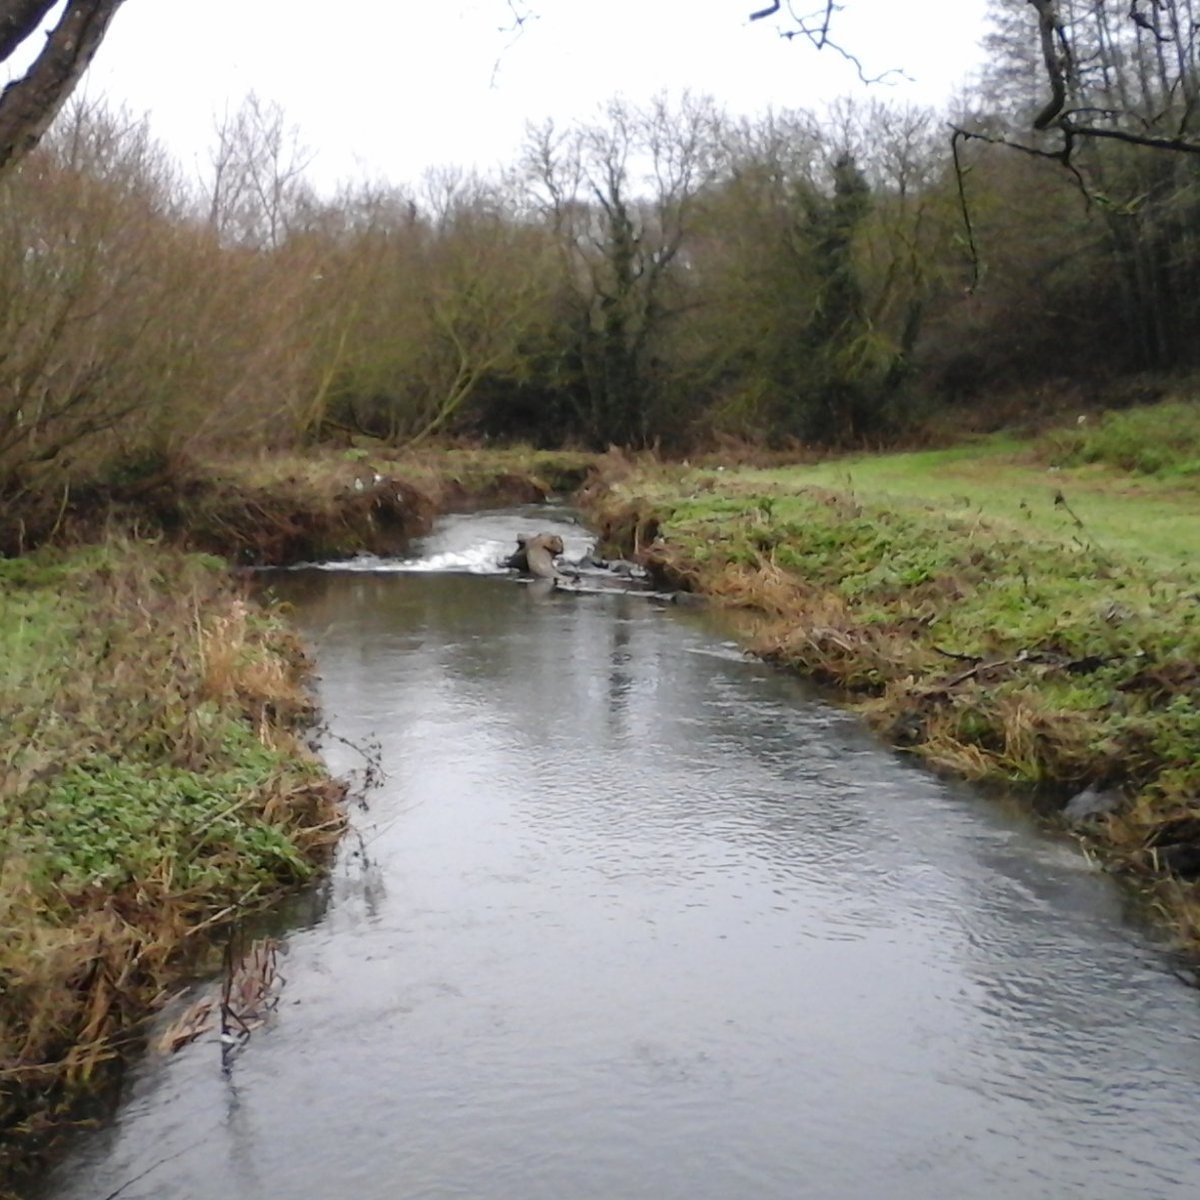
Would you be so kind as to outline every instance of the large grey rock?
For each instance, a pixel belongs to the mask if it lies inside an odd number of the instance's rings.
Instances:
[[[553,560],[564,551],[563,541],[558,535],[544,533],[535,535],[518,535],[518,550],[503,562],[503,566],[539,578],[556,579],[561,576]]]

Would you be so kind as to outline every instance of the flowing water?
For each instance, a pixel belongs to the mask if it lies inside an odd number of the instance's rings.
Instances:
[[[1074,850],[992,801],[911,767],[797,683],[743,657],[705,620],[638,596],[548,594],[490,571],[519,529],[559,529],[576,555],[588,544],[581,529],[545,510],[448,519],[408,562],[367,561],[275,577],[316,648],[324,710],[338,738],[380,742],[386,780],[360,813],[327,886],[290,915],[280,1009],[225,1068],[212,1039],[136,1068],[112,1124],[82,1137],[46,1183],[47,1199],[360,1200],[767,1200],[1195,1197],[1199,1192],[1200,1010],[1144,934],[1125,918],[1119,893]],[[331,739],[333,766],[354,767],[355,751]]]

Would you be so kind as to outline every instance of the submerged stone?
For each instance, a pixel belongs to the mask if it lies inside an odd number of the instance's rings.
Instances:
[[[1071,798],[1063,810],[1063,817],[1068,823],[1077,825],[1109,815],[1118,810],[1123,800],[1122,794],[1115,790],[1100,790],[1092,785]]]

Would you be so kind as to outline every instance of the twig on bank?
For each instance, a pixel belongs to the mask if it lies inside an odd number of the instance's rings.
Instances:
[[[1014,665],[1018,662],[1027,660],[1019,658],[990,661],[980,659],[971,667],[946,681],[944,687],[953,688],[970,679],[978,676],[981,671],[988,671]]]
[[[1075,523],[1078,528],[1085,529],[1084,523],[1071,508],[1066,500],[1064,493],[1061,489],[1056,489],[1054,493],[1053,502],[1055,507],[1061,507],[1066,511]]]
[[[960,653],[948,650],[935,644],[932,648],[938,653],[953,660],[967,662],[978,663],[980,660],[979,656]]]

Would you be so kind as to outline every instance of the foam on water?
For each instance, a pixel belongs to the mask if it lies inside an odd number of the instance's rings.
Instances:
[[[411,555],[403,557],[359,556],[349,560],[299,564],[295,569],[377,573],[452,573],[478,575],[505,574],[501,564],[516,548],[518,534],[553,533],[563,538],[566,561],[577,561],[594,547],[594,540],[566,510],[544,505],[528,505],[481,514],[455,514],[439,519],[428,536],[413,543]]]
[[[424,573],[437,572],[487,575],[505,573],[500,563],[512,550],[511,546],[490,540],[459,550],[449,550],[418,558],[388,558],[371,555],[362,555],[350,560],[302,564],[295,569],[319,570],[341,572],[394,573]]]

